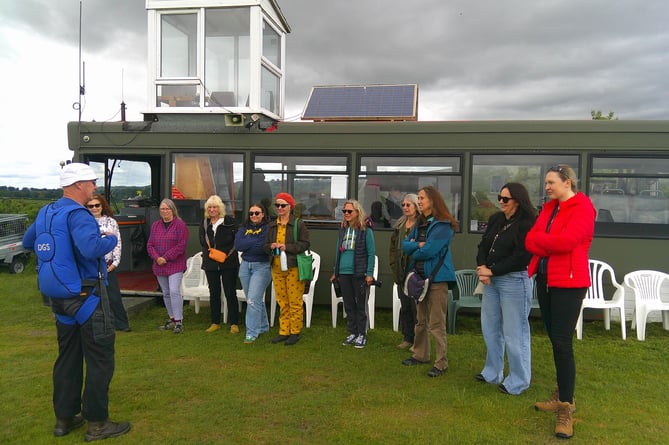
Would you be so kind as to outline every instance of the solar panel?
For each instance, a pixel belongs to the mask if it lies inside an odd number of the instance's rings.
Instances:
[[[326,121],[377,120],[417,120],[418,84],[401,84],[399,85],[370,85],[348,86],[317,86],[313,87],[302,116],[302,120]]]

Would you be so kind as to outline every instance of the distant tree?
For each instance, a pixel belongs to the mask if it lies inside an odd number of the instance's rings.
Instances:
[[[601,110],[593,110],[595,109],[591,110],[591,114],[592,120],[618,120],[618,118],[614,116],[616,114],[612,111],[609,112],[608,115],[603,115]]]

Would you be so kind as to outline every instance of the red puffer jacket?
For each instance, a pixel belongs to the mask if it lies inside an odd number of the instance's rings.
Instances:
[[[548,286],[562,288],[581,288],[590,286],[590,280],[588,260],[588,253],[594,233],[595,210],[593,204],[587,196],[580,192],[560,204],[559,210],[555,216],[547,234],[546,228],[555,208],[558,204],[558,200],[551,200],[544,205],[534,225],[527,235],[525,241],[525,248],[534,255],[528,267],[528,272],[531,277],[537,272],[540,257],[549,257],[547,265]]]

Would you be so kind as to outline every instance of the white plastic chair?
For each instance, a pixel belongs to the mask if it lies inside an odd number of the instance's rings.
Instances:
[[[311,254],[313,257],[313,261],[312,266],[314,273],[312,280],[309,283],[309,288],[307,292],[302,295],[306,310],[306,327],[310,327],[311,325],[315,287],[319,276],[321,258],[319,254],[311,250]],[[275,290],[272,283],[271,298],[271,308],[270,323],[273,328],[274,325],[275,315],[277,306]]]
[[[401,305],[401,301],[399,297],[398,288],[397,283],[393,283],[392,294],[392,302],[393,324],[393,329],[395,332],[399,331],[399,320]]]
[[[202,253],[199,252],[187,259],[187,269],[183,276],[180,289],[183,300],[190,301],[194,301],[195,314],[199,314],[201,301],[209,301],[209,289],[205,272],[201,269],[202,261]],[[221,313],[223,313],[223,322],[227,323],[227,303],[224,294],[222,290],[221,301]]]
[[[375,300],[376,286],[370,286],[369,290],[368,305],[368,317],[369,329],[374,329],[375,319]],[[346,313],[343,307],[343,297],[337,297],[332,284],[331,285],[331,295],[332,317],[332,324],[333,328],[336,327],[337,320],[338,304],[342,302],[342,313],[344,318],[346,317]],[[378,256],[375,256],[373,276],[376,278],[378,277]]]
[[[614,270],[609,264],[598,260],[590,260],[589,262],[591,285],[587,290],[576,326],[577,339],[581,340],[583,331],[583,313],[585,308],[604,309],[604,315],[605,329],[610,331],[610,323],[611,309],[615,308],[619,309],[622,337],[624,341],[626,337],[625,302],[625,294],[624,287],[616,281]],[[608,272],[612,284],[615,288],[614,294],[610,300],[605,299],[604,284],[604,276]]]
[[[629,273],[625,275],[624,280],[625,285],[632,289],[634,293],[635,309],[635,316],[632,322],[632,330],[636,325],[637,334],[637,338],[640,342],[645,340],[646,321],[648,314],[652,311],[658,310],[662,311],[663,327],[665,330],[669,330],[669,303],[662,301],[660,292],[664,281],[669,278],[668,274],[662,272],[651,270],[637,270]]]

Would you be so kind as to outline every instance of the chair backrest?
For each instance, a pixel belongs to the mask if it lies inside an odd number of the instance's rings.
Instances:
[[[182,286],[185,288],[190,288],[197,287],[201,285],[202,275],[201,269],[202,261],[202,253],[198,252],[194,256],[187,258],[187,267],[186,271],[183,276],[182,281]]]
[[[462,269],[455,271],[456,280],[459,292],[459,296],[474,296],[474,291],[479,281],[478,276],[475,270],[471,269]]]
[[[629,273],[625,275],[624,280],[625,285],[626,285],[634,290],[635,300],[645,303],[660,302],[661,300],[661,288],[665,279],[669,279],[669,275],[662,272],[651,270],[637,270]]]
[[[235,95],[233,91],[215,91],[211,93],[209,106],[220,107],[232,106],[236,106]]]
[[[610,276],[611,282],[617,289],[622,288],[622,285],[617,282],[613,268],[609,264],[602,261],[590,259],[589,262],[589,268],[591,280],[591,284],[586,293],[585,300],[605,300],[604,283],[604,277],[607,272]]]
[[[305,294],[313,298],[313,296],[315,289],[315,285],[317,281],[319,276],[319,272],[320,268],[321,258],[319,254],[311,250],[311,254],[313,258],[312,267],[314,271],[312,280],[308,284],[309,288],[305,290]]]

